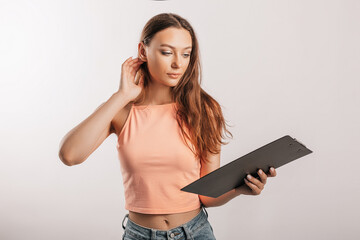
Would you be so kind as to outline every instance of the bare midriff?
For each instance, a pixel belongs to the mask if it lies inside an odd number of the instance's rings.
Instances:
[[[143,227],[161,230],[166,231],[170,229],[175,228],[189,221],[195,217],[201,210],[201,208],[199,208],[194,210],[187,212],[172,214],[146,214],[130,211],[129,212],[129,219],[133,222]]]

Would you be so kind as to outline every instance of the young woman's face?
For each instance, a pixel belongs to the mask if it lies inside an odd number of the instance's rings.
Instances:
[[[171,27],[163,30],[155,34],[149,46],[141,45],[145,47],[145,57],[152,81],[168,86],[172,87],[176,85],[186,70],[189,64],[192,47],[192,41],[190,33],[184,29],[179,29]],[[180,75],[174,77],[168,74],[175,73]]]

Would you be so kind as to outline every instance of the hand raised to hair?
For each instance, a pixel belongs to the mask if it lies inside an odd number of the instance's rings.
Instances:
[[[140,78],[137,84],[135,81],[135,77],[140,67],[144,62],[144,61],[139,58],[134,58],[130,57],[122,64],[120,86],[118,91],[127,96],[129,99],[131,101],[137,97],[141,92],[143,88],[144,81],[142,75]]]

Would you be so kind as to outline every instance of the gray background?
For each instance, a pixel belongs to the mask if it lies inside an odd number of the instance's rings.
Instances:
[[[279,240],[322,239],[352,239],[360,237],[358,225],[360,193],[359,181],[360,93],[359,73],[360,53],[360,2],[347,0],[265,1],[117,1],[0,1],[0,112],[1,142],[0,165],[0,238],[6,240],[90,239],[119,240],[123,232],[121,223],[125,213],[122,180],[116,149],[117,136],[113,134],[83,163],[69,168],[58,159],[59,142],[64,135],[88,116],[103,102],[107,100],[119,87],[121,64],[130,56],[137,56],[137,45],[142,28],[148,19],[161,12],[174,12],[188,19],[193,26],[199,39],[203,72],[203,88],[221,104],[226,119],[234,136],[221,151],[221,166],[271,141],[288,134],[302,141],[313,153],[277,169],[278,176],[269,179],[262,193],[257,196],[242,195],[219,207],[208,208],[209,220],[218,239],[275,239]]]

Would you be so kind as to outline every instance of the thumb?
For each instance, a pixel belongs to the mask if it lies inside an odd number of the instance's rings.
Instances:
[[[144,84],[144,77],[143,74],[140,78],[139,83],[138,85],[143,88]]]

